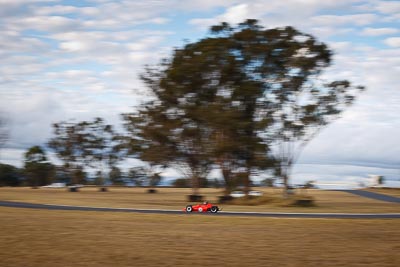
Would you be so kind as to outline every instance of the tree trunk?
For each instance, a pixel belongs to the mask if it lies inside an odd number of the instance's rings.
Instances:
[[[282,176],[283,188],[283,194],[284,198],[287,198],[289,194],[289,187],[288,180],[288,176],[289,175],[285,174]]]
[[[282,180],[283,186],[283,194],[284,198],[287,198],[291,192],[290,190],[291,190],[289,183],[289,180],[292,169],[292,161],[289,160],[283,164],[281,162],[280,171],[280,175]]]
[[[248,196],[250,189],[250,174],[247,170],[243,175],[244,175],[244,192],[246,196]]]
[[[225,196],[229,196],[231,192],[232,188],[231,187],[231,171],[227,169],[225,169],[221,166],[223,178],[224,178],[225,186],[224,194]]]
[[[197,175],[194,175],[192,178],[192,189],[193,195],[198,195],[199,193],[199,179]]]

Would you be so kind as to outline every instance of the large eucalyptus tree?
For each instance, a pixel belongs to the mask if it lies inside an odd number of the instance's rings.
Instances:
[[[238,174],[246,176],[246,188],[248,188],[250,175],[274,166],[286,189],[289,185],[290,171],[300,150],[317,134],[320,129],[339,116],[346,106],[353,102],[356,94],[363,87],[354,87],[347,81],[324,82],[320,80],[320,73],[331,64],[332,53],[327,46],[310,35],[301,32],[291,27],[265,29],[255,20],[248,20],[234,27],[226,23],[211,27],[212,35],[193,43],[186,44],[183,48],[176,49],[171,57],[155,67],[146,69],[142,77],[153,97],[134,117],[124,117],[136,134],[136,140],[144,143],[142,156],[145,161],[147,154],[161,163],[186,167],[193,181],[193,186],[196,192],[199,175],[206,175],[211,167],[217,166],[221,169],[225,182],[227,194],[232,188],[231,181],[233,176]],[[132,118],[141,122],[135,124]],[[271,151],[276,155],[271,157]]]

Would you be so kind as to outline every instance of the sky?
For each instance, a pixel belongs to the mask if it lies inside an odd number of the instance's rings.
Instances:
[[[53,0],[0,0],[0,115],[6,119],[9,132],[9,140],[0,152],[0,162],[22,167],[24,151],[34,145],[45,145],[52,134],[51,123],[73,119],[79,121],[101,116],[114,125],[120,125],[120,114],[134,110],[149,95],[138,77],[145,65],[155,64],[170,56],[173,49],[207,36],[209,27],[224,21],[234,24],[250,19],[258,19],[265,28],[292,26],[315,37],[326,44],[334,51],[333,64],[324,74],[324,78],[332,80],[347,79],[356,84],[366,86],[367,90],[358,98],[355,104],[343,113],[342,117],[323,130],[304,150],[294,170],[293,177],[294,184],[309,180],[316,180],[322,183],[353,184],[368,181],[370,175],[384,175],[387,180],[400,181],[400,1],[362,0],[250,0],[181,0],[116,1],[102,0],[71,1]],[[165,176],[174,176],[172,171]]]

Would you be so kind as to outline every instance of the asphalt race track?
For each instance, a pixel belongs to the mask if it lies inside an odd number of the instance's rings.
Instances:
[[[6,207],[35,209],[58,210],[88,211],[117,212],[130,212],[148,214],[172,214],[185,216],[189,216],[197,214],[199,215],[216,216],[231,216],[254,217],[264,217],[287,218],[331,218],[376,219],[380,219],[384,218],[389,219],[400,219],[400,213],[370,213],[366,214],[348,213],[279,213],[257,212],[225,212],[223,211],[215,214],[211,213],[198,213],[188,214],[179,210],[169,210],[147,209],[112,208],[100,207],[73,206],[61,205],[37,204],[20,202],[0,201],[0,206]]]
[[[400,198],[372,192],[360,190],[336,190],[339,191],[345,192],[349,193],[364,197],[387,202],[400,203]]]

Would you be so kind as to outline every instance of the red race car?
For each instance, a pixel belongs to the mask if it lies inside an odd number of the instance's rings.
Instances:
[[[202,204],[192,205],[187,205],[183,210],[187,212],[187,213],[194,212],[207,212],[216,213],[220,210],[218,206],[212,204],[207,202],[203,202]]]

